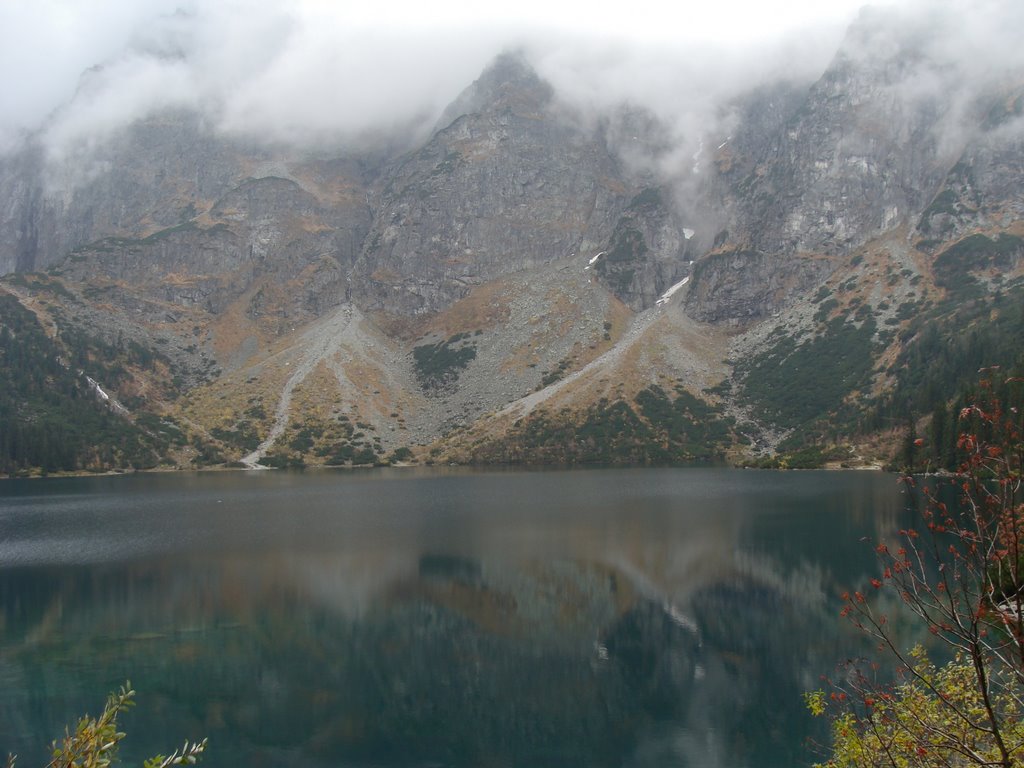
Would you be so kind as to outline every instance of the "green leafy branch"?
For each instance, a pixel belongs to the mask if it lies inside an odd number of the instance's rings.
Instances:
[[[54,741],[52,745],[52,758],[45,768],[105,768],[117,762],[119,745],[126,734],[118,730],[117,717],[134,706],[135,692],[128,681],[118,692],[109,695],[102,713],[96,719],[87,714],[80,718],[73,733],[67,727],[61,742]],[[206,749],[207,739],[196,742],[185,741],[182,747],[168,756],[158,755],[147,759],[143,764],[143,768],[167,768],[174,765],[194,765]],[[15,768],[16,756],[10,755],[5,768]]]

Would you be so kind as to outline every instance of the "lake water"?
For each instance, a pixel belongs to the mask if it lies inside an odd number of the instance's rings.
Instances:
[[[122,719],[126,763],[208,735],[208,766],[799,766],[815,760],[805,741],[822,733],[803,708],[801,696],[847,657],[863,652],[863,642],[838,618],[839,594],[875,575],[871,546],[860,539],[890,536],[906,523],[906,501],[894,476],[874,472],[786,473],[697,469],[494,472],[406,470],[171,474],[1,482],[0,487],[0,753],[17,752],[20,768],[45,764],[45,747],[85,710],[97,714],[106,693],[130,678],[139,704]]]

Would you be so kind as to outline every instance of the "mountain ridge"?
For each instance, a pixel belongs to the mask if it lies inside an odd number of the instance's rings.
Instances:
[[[102,150],[92,177],[55,195],[39,145],[0,160],[0,291],[36,312],[68,355],[77,329],[87,328],[115,350],[128,341],[163,356],[180,383],[180,394],[132,400],[128,423],[152,413],[188,436],[187,444],[146,460],[178,467],[221,461],[280,466],[401,460],[661,463],[713,457],[742,461],[818,445],[873,462],[888,461],[903,429],[956,398],[962,371],[911,407],[885,400],[909,380],[901,366],[930,333],[952,334],[952,317],[967,317],[977,333],[1004,336],[1001,308],[1022,292],[1024,109],[1020,86],[1010,85],[967,112],[933,88],[920,97],[904,89],[906,78],[941,70],[916,38],[905,44],[897,27],[878,45],[885,17],[864,15],[816,84],[778,83],[740,99],[735,132],[704,153],[703,175],[682,200],[672,185],[630,167],[601,129],[573,120],[522,54],[503,54],[448,107],[429,138],[399,155],[262,148],[216,136],[188,113],[169,113],[130,127],[121,141]],[[1000,340],[989,364],[1019,363],[1019,348]],[[953,112],[970,123],[955,147],[945,139]],[[83,354],[99,367],[107,353],[97,348]],[[152,375],[135,366],[136,390]],[[608,442],[613,425],[629,440]]]

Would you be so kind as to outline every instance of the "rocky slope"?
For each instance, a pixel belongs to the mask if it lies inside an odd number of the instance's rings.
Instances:
[[[134,421],[146,412],[173,419],[190,437],[192,450],[164,457],[173,464],[220,459],[259,463],[345,463],[418,458],[450,461],[661,462],[840,443],[884,455],[896,440],[891,424],[907,425],[951,401],[975,359],[952,353],[927,396],[895,397],[922,380],[912,365],[967,324],[985,343],[986,364],[1019,362],[1011,308],[1022,295],[1024,135],[1023,73],[1003,77],[964,99],[957,73],[929,47],[919,28],[865,12],[824,74],[814,83],[779,83],[747,95],[729,107],[736,119],[730,136],[707,136],[699,168],[682,188],[634,171],[615,149],[615,120],[582,121],[518,54],[499,57],[448,109],[432,136],[401,153],[340,148],[315,152],[246,145],[220,136],[194,115],[173,113],[146,120],[88,154],[89,162],[56,162],[37,144],[0,162],[0,288],[31,310],[65,355],[74,353],[76,328],[109,343],[128,341],[165,358],[178,392],[137,397],[123,418]],[[96,345],[82,363],[102,370],[102,350]],[[918,87],[920,82],[945,77],[951,87]],[[636,135],[665,140],[655,126]]]

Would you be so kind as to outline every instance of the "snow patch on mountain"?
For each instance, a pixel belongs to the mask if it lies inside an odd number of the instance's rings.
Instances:
[[[688,276],[673,285],[663,293],[655,303],[658,306],[662,306],[668,303],[668,302],[674,294],[688,283],[690,278]]]

